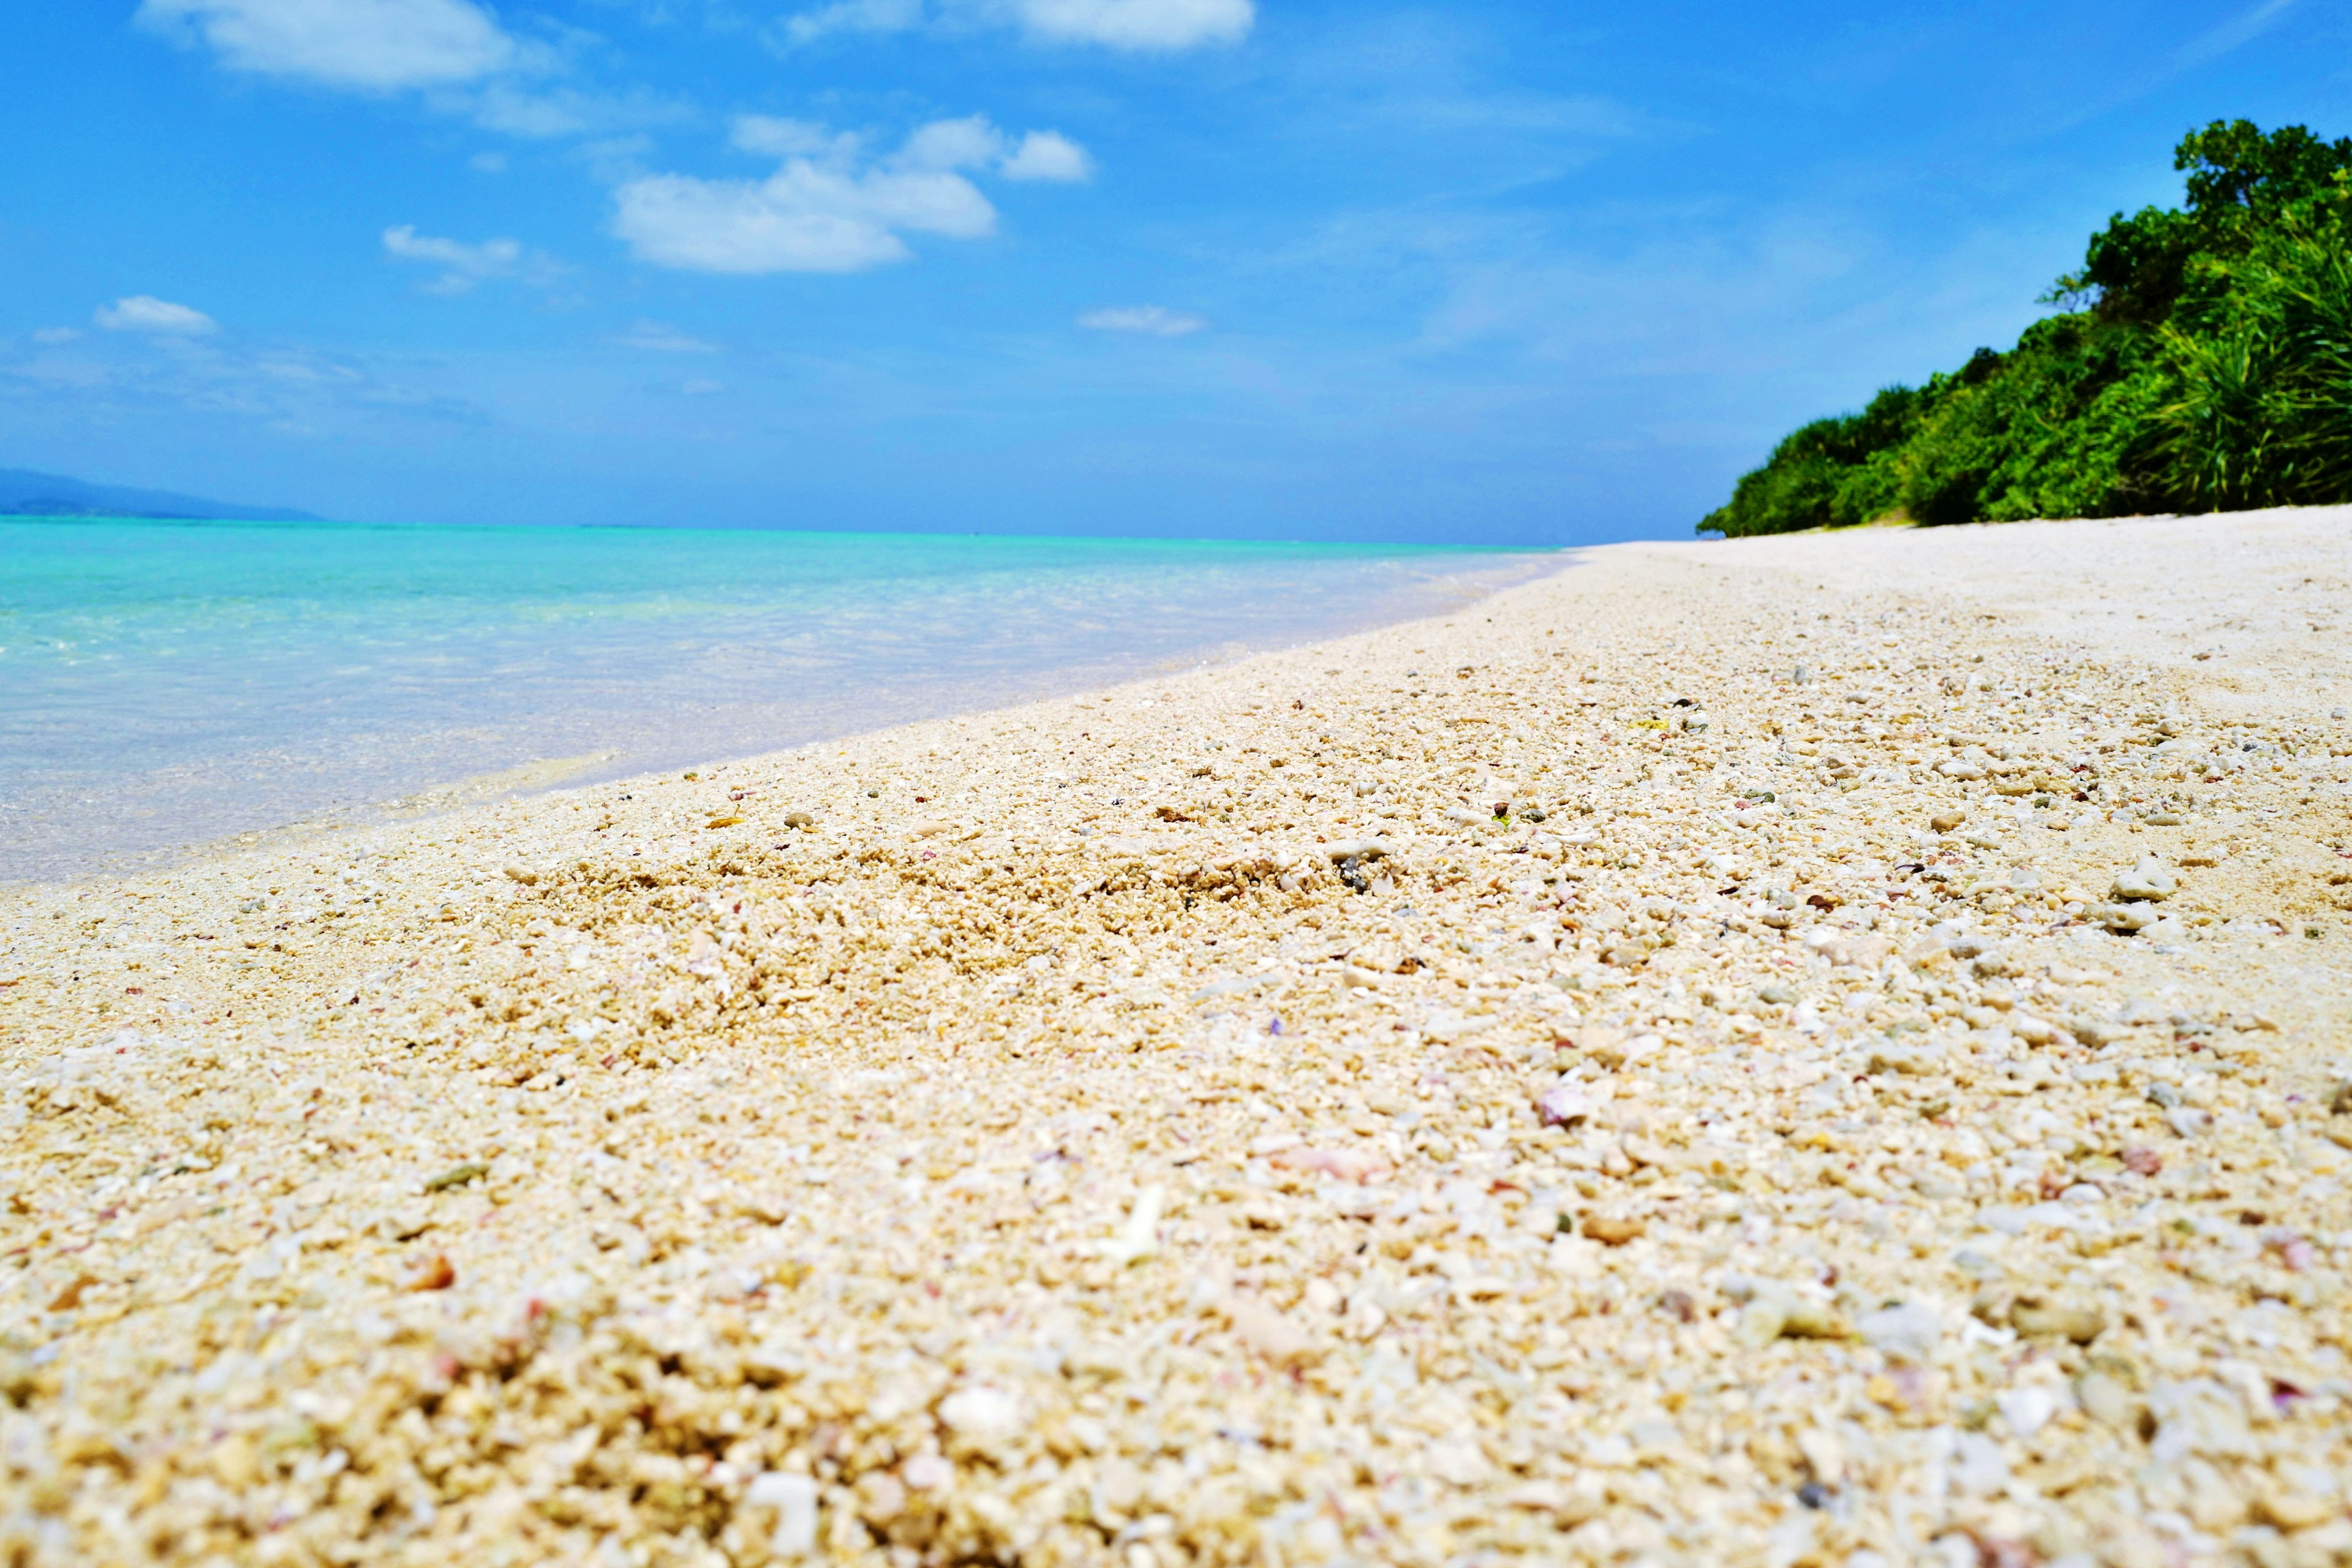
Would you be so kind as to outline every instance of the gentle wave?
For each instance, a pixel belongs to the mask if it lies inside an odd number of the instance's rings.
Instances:
[[[0,522],[0,880],[49,879],[160,864],[234,835],[404,809],[553,759],[593,759],[564,773],[567,783],[786,747],[842,733],[1073,689],[1435,612],[1549,569],[1555,556],[1369,546],[591,528],[411,528],[79,521]]]

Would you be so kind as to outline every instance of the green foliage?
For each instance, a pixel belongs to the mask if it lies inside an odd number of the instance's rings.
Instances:
[[[2049,299],[2072,309],[2032,325],[2007,353],[1981,348],[1959,371],[1880,392],[1862,413],[1813,421],[1790,434],[1698,528],[1737,536],[1903,518],[1927,524],[2352,500],[2352,139],[2324,142],[2300,126],[2266,133],[2242,120],[2189,133],[2176,150],[2188,206],[2116,216],[2089,243],[2083,268],[2059,279]]]
[[[2352,261],[2341,226],[2323,235],[2297,225],[2265,237],[2244,260],[2200,265],[2176,318],[2161,330],[2173,376],[2170,395],[2154,413],[2162,479],[2168,491],[2196,510],[2336,501],[2352,495]]]

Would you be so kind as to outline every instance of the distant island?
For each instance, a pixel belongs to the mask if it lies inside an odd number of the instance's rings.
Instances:
[[[2115,216],[2091,240],[2081,268],[2059,279],[2043,300],[2064,310],[2029,327],[2009,353],[1980,348],[1959,370],[1881,391],[1862,412],[1817,420],[1794,430],[1696,529],[1733,537],[1885,521],[1926,523],[2189,512],[2352,500],[2352,139],[2325,142],[2299,125],[2267,133],[2241,120],[2214,122],[2179,143],[2174,166],[2186,173],[2186,207]]]
[[[0,469],[0,516],[36,517],[117,517],[155,519],[276,521],[318,521],[316,515],[294,509],[236,505],[176,493],[96,483],[33,470]]]

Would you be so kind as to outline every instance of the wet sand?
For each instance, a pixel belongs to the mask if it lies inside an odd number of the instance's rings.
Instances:
[[[0,1556],[25,1563],[765,1563],[1489,1562],[2324,1563],[2350,1558],[2346,1182],[2352,1173],[2352,722],[2341,617],[2352,539],[2338,511],[1611,548],[1451,616],[1081,697],[218,858],[152,878],[0,894]]]

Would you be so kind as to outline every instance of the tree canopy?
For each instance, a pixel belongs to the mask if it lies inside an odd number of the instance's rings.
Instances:
[[[1922,523],[2192,511],[2352,500],[2352,138],[2325,142],[2299,125],[2267,132],[2240,120],[2189,132],[2176,149],[2175,167],[2185,174],[2185,206],[2116,215],[2089,241],[2082,267],[2058,279],[2044,300],[2062,310],[2030,326],[2007,353],[1980,348],[1960,369],[1880,392],[1862,411],[1813,421],[1789,434],[1698,530],[1738,536],[1901,518]]]

